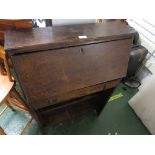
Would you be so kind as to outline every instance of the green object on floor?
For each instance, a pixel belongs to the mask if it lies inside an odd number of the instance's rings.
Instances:
[[[97,116],[95,112],[93,113],[88,113],[77,117],[71,120],[55,125],[51,125],[45,128],[44,130],[44,134],[51,135],[148,135],[149,133],[148,131],[133,111],[128,104],[128,100],[138,91],[135,89],[129,88],[124,85],[120,83],[114,92],[112,96],[107,104],[99,116]],[[26,128],[23,134],[28,134],[32,135],[37,134],[41,134],[41,132],[39,129],[38,125],[35,120],[33,120],[30,125]],[[18,126],[19,126],[19,121],[18,119],[20,119],[22,125],[23,124],[25,123],[25,119],[24,119],[16,118],[15,120],[11,120]],[[12,135],[13,131],[13,129],[11,128],[10,132]],[[2,122],[9,121],[4,119],[3,120]],[[7,130],[8,135],[9,134],[9,130]],[[1,117],[0,119],[0,124],[1,122]],[[13,132],[16,134],[17,134],[17,132]],[[22,118],[26,118],[28,117],[24,117]]]
[[[110,102],[117,99],[124,96],[123,95],[122,93],[118,93],[118,94],[111,96],[108,102]]]

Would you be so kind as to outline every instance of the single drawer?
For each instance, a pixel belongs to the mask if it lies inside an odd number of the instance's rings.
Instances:
[[[115,79],[117,80],[110,81],[96,85],[88,87],[87,87],[80,89],[70,92],[66,93],[53,97],[46,101],[50,104],[48,105],[56,105],[61,103],[64,102],[68,101],[82,97],[93,94],[104,91],[104,90],[116,87],[118,83],[122,80],[120,79]],[[40,109],[44,107],[45,106],[42,106],[37,109]]]

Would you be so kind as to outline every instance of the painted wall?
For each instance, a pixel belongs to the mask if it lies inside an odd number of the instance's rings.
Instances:
[[[147,60],[145,64],[142,68],[138,73],[138,77],[142,83],[142,84],[152,75],[150,74],[155,74],[155,19],[131,19],[127,20],[129,25],[135,28],[136,30],[139,34],[139,43],[145,47],[148,51],[149,52],[147,56]]]
[[[69,25],[78,24],[91,23],[95,23],[95,19],[52,19],[52,22],[53,26],[62,25]]]

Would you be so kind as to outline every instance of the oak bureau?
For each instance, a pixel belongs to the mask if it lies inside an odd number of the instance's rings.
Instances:
[[[15,30],[7,31],[5,35],[5,50],[7,55],[11,60],[25,100],[29,108],[40,125],[45,126],[51,123],[55,123],[67,120],[80,114],[88,111],[95,110],[99,114],[105,105],[117,85],[126,74],[130,52],[132,44],[134,31],[129,26],[119,22],[114,21],[112,22],[107,22],[101,23],[60,26],[22,30]]]

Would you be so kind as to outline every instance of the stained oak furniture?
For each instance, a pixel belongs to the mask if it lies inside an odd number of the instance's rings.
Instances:
[[[89,24],[72,25],[51,27],[47,28],[39,28],[30,30],[10,31],[7,32],[5,38],[5,50],[8,56],[10,57],[18,79],[23,92],[24,98],[28,106],[42,127],[51,123],[55,123],[69,119],[82,113],[91,110],[96,110],[98,114],[100,113],[116,86],[126,74],[133,37],[134,31],[130,29],[127,25],[117,21],[113,22],[109,22]]]

